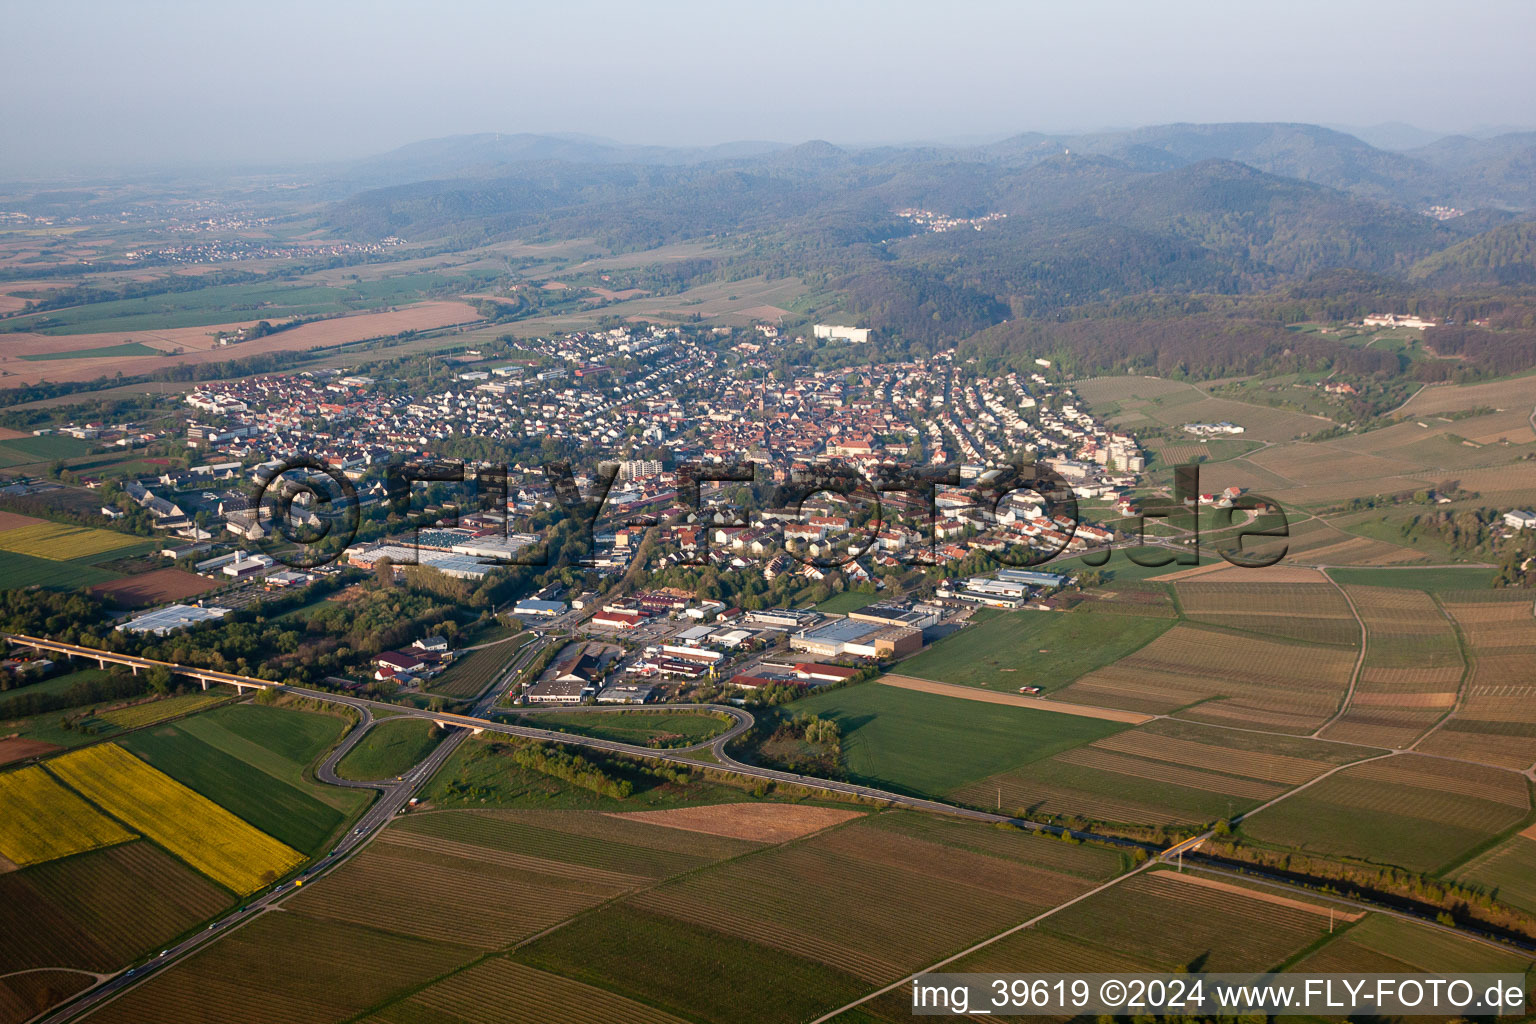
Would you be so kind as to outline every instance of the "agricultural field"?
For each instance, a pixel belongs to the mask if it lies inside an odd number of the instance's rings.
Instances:
[[[1270,539],[1258,538],[1244,542],[1244,550],[1262,556],[1281,554],[1286,565],[1299,565],[1365,567],[1407,565],[1428,561],[1428,555],[1387,541],[1346,532],[1333,523],[1319,518],[1306,518],[1306,513],[1288,507],[1288,535],[1283,538]]]
[[[368,1024],[418,1024],[427,1020],[474,1024],[545,1024],[549,1021],[571,1019],[578,1006],[581,1020],[623,1022],[627,1024],[686,1024],[680,1018],[599,988],[525,966],[504,957],[494,957],[432,985],[367,1018]]]
[[[0,549],[0,586],[9,589],[21,589],[34,586],[65,590],[82,588],[119,579],[118,574],[82,562],[45,559],[26,554]]]
[[[265,915],[97,1012],[90,1020],[120,1021],[325,1022],[343,1019],[396,999],[457,1005],[502,1019],[499,990],[464,987],[492,967],[482,966],[467,975],[450,975],[496,951],[614,896],[651,885],[663,878],[747,853],[759,844],[596,814],[576,812],[440,811],[410,814],[392,823],[373,844],[339,871],[307,886],[284,903],[284,912]],[[412,1019],[412,1004],[385,1006],[375,1020]],[[603,1004],[621,1010],[633,1004],[617,996],[602,995]],[[555,977],[549,984],[583,994],[586,987]],[[316,949],[326,950],[326,972],[312,970]],[[666,1022],[667,1016],[651,1016],[632,1019]],[[425,981],[443,979],[423,991]]]
[[[216,346],[215,335],[220,331],[231,332],[254,321],[230,321],[229,305],[212,304],[224,287],[179,294],[196,299],[200,308],[173,312],[138,309],[129,303],[162,299],[98,303],[37,316],[72,314],[75,319],[43,328],[47,333],[18,333],[22,320],[6,321],[14,333],[0,334],[0,363],[7,386],[27,386],[46,378],[50,382],[90,381],[120,373],[132,376],[176,365],[198,365],[277,352],[309,351],[391,336],[407,331],[422,331],[478,321],[480,317],[474,307],[459,301],[421,301],[380,312],[352,312],[326,288],[289,288],[283,298],[301,304],[263,308],[259,316],[275,324],[292,316],[323,315],[329,317],[230,346]],[[153,351],[148,355],[100,355],[99,350],[140,343]],[[351,308],[374,308],[391,304],[387,295]],[[56,355],[44,362],[26,358],[38,354]]]
[[[1115,616],[1025,610],[999,613],[985,608],[973,614],[971,624],[899,664],[901,674],[964,685],[1014,691],[1025,685],[1038,685],[1051,692],[1088,673],[1122,658],[1156,640],[1173,622],[1149,607],[1150,615],[1130,614]]]
[[[842,750],[849,777],[867,785],[921,795],[937,795],[950,792],[982,779],[1124,729],[1122,723],[963,699],[873,683],[865,683],[803,698],[792,705],[794,714],[813,714],[836,722],[842,730]]]
[[[133,840],[135,836],[64,787],[41,767],[32,766],[0,774],[0,807],[5,808],[0,820],[0,857],[19,868]]]
[[[92,442],[61,434],[27,435],[0,441],[0,466],[27,465],[81,456],[90,452],[95,446]]]
[[[457,659],[439,676],[428,684],[427,688],[430,693],[447,697],[471,698],[481,693],[512,660],[524,645],[516,642],[507,642],[473,651]]]
[[[1013,973],[1023,970],[1058,973],[1150,973],[1189,970],[1260,972],[1283,965],[1290,957],[1327,937],[1330,926],[1329,908],[1304,896],[1233,883],[1194,871],[1151,870],[1131,877],[1028,928],[1012,932],[945,966],[946,972]],[[868,1001],[833,1019],[838,1024],[901,1024],[912,1019],[910,990],[899,989]]]
[[[544,712],[507,717],[514,724],[640,745],[660,747],[688,746],[718,735],[730,726],[729,719],[715,713],[684,710],[622,710],[598,712]]]
[[[1416,922],[1381,914],[1367,914],[1364,919],[1341,930],[1319,949],[1292,965],[1288,970],[1305,973],[1429,973],[1490,972],[1530,974],[1533,966],[1532,957],[1521,952],[1462,937]]]
[[[1348,857],[1425,872],[1438,871],[1520,824],[1532,811],[1525,778],[1517,774],[1483,766],[1404,753],[1350,766],[1276,805],[1243,820],[1239,832],[1255,841],[1320,854]]]
[[[1233,731],[1164,718],[978,781],[951,795],[974,805],[1116,825],[1188,828],[1228,818],[1308,782],[1339,765],[1371,755],[1371,750],[1312,740]]]
[[[1136,876],[1055,915],[1036,926],[1041,932],[1074,943],[1108,950],[1111,955],[1129,957],[1148,966],[1144,969],[1165,971],[1197,967],[1210,971],[1260,971],[1280,965],[1290,956],[1327,934],[1329,919],[1326,907],[1300,898],[1274,895],[1267,890],[1228,884],[1204,884],[1215,879],[1192,872],[1153,870]]]
[[[1357,656],[1356,650],[1225,631],[1182,622],[1136,653],[1088,674],[1056,694],[1063,700],[1155,714],[1175,714],[1195,721],[1304,734],[1319,728],[1337,709],[1347,691]]]
[[[442,739],[442,730],[432,722],[414,717],[398,717],[384,720],[373,725],[356,746],[343,757],[337,766],[337,774],[343,778],[358,781],[368,781],[393,778],[404,773],[427,757]]]
[[[1338,583],[1347,587],[1394,588],[1418,590],[1433,594],[1449,591],[1488,590],[1497,574],[1496,569],[1473,567],[1450,567],[1434,568],[1343,567],[1327,569],[1327,574]]]
[[[22,554],[52,561],[68,561],[121,552],[130,548],[143,548],[147,539],[100,529],[44,521],[35,525],[21,526],[0,531],[0,550]]]
[[[61,967],[102,972],[112,971],[224,910],[231,902],[230,894],[150,843],[137,841],[73,856],[0,875],[0,961],[10,970]]]
[[[139,608],[171,602],[182,601],[204,593],[218,586],[216,582],[181,569],[165,568],[137,574],[115,581],[90,587],[90,591],[121,607],[128,608]]]
[[[534,968],[604,988],[684,1018],[727,1022],[800,1021],[814,1017],[1025,918],[1033,911],[1086,891],[1122,869],[1120,855],[1102,849],[1069,846],[1015,831],[897,812],[874,816],[689,874],[587,915],[515,952],[512,959]],[[688,968],[702,959],[713,966],[706,974]],[[883,896],[895,890],[906,894],[900,902]]]
[[[347,1019],[396,994],[401,994],[471,959],[474,950],[448,942],[430,942],[290,911],[263,915],[99,1009],[86,1018],[94,1024],[139,1024],[151,1020],[161,1024],[326,1024]],[[325,970],[316,970],[316,957],[323,951]]]
[[[218,708],[124,738],[121,744],[153,766],[230,811],[258,829],[303,853],[315,856],[356,812],[360,812],[371,797],[366,793],[319,784],[307,771],[343,732],[344,721],[336,716],[259,705],[237,704]]]
[[[1391,748],[1406,748],[1454,707],[1465,668],[1453,624],[1428,594],[1408,589],[1352,586],[1346,590],[1367,630],[1366,657],[1351,700],[1344,714],[1322,733],[1328,738]]]
[[[1419,744],[1421,751],[1484,761],[1524,770],[1536,763],[1536,619],[1533,615],[1532,594],[1526,590],[1441,594],[1441,604],[1454,620],[1466,644],[1472,668],[1463,688],[1461,702],[1450,718]]]
[[[250,825],[222,807],[172,779],[116,745],[107,742],[62,755],[48,762],[50,771],[113,816],[236,893],[249,894],[260,889],[302,864],[303,855]]]
[[[87,973],[63,970],[40,970],[0,978],[0,1024],[23,1024],[51,1006],[61,1002],[89,986],[93,980]]]
[[[136,729],[200,710],[228,699],[231,693],[216,691],[202,691],[147,701],[99,713],[99,717],[123,729]]]
[[[1182,580],[1174,584],[1182,611],[1188,619],[1224,627],[1310,643],[1357,647],[1360,641],[1360,626],[1340,590],[1317,573],[1315,582],[1207,582],[1210,577]]]
[[[1457,869],[1452,876],[1456,881],[1481,888],[1503,903],[1536,915],[1536,829],[1527,828],[1475,857]]]

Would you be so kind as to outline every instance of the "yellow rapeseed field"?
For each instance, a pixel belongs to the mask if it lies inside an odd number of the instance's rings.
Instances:
[[[0,854],[21,867],[128,841],[136,837],[62,785],[40,767],[32,766],[0,775]]]
[[[115,744],[100,744],[63,755],[49,762],[50,769],[71,786],[196,869],[243,896],[257,890],[301,864],[304,856],[249,824],[227,810],[142,761]]]

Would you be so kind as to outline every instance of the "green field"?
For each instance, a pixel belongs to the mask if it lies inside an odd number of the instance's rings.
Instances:
[[[320,797],[317,791],[335,789],[301,781],[302,769],[333,742],[342,722],[338,719],[298,711],[235,705],[176,723],[140,731],[123,740],[123,745],[161,771],[219,804],[262,831],[301,852],[314,855],[342,825],[348,814]],[[287,716],[293,730],[273,748],[252,737],[269,737],[275,724],[264,716],[249,722],[253,711]]]
[[[824,613],[835,614],[845,614],[859,610],[881,599],[881,595],[877,593],[865,593],[857,591],[845,591],[831,597],[815,606],[816,610]]]
[[[93,348],[25,355],[20,356],[21,359],[31,361],[45,361],[65,359],[103,358],[164,355],[164,352],[137,342],[128,342],[120,344]]]
[[[10,460],[8,464],[21,464],[81,456],[90,452],[96,446],[92,442],[61,434],[48,434],[37,436],[14,438],[0,443],[0,457],[6,457]]]
[[[1125,729],[1120,723],[912,691],[871,682],[805,698],[788,706],[789,711],[832,719],[841,727],[844,762],[851,778],[871,786],[927,796],[941,795],[978,780]]]
[[[54,589],[76,589],[121,578],[120,574],[110,572],[79,561],[60,561],[35,557],[17,552],[0,550],[0,589],[22,589],[36,585]]]
[[[1130,615],[1106,616],[1068,612],[1019,611],[996,613],[984,608],[975,614],[971,624],[898,665],[902,674],[970,686],[1016,691],[1022,685],[1038,685],[1049,691],[1061,688],[1084,674],[1129,655],[1155,639],[1174,624],[1174,619]]]
[[[333,286],[299,282],[265,282],[219,285],[195,290],[92,303],[7,319],[6,331],[30,331],[52,335],[165,330],[175,328],[217,325],[263,318],[275,324],[295,316],[324,316],[404,304],[423,298],[428,291],[445,288],[473,290],[481,282],[471,275],[456,276],[427,271],[368,281],[347,281]]]
[[[692,773],[682,780],[658,777],[647,772],[644,764],[625,758],[607,759],[597,751],[576,751],[585,759],[599,764],[609,776],[630,781],[634,791],[627,800],[612,798],[519,765],[509,756],[511,745],[490,735],[468,739],[451,755],[423,792],[423,798],[443,808],[497,808],[616,811],[665,809],[671,807],[753,800],[748,792]]]
[[[640,711],[588,712],[554,712],[519,715],[509,720],[515,724],[634,744],[664,747],[692,745],[724,732],[731,724],[725,717],[708,712],[690,711]]]
[[[428,756],[442,738],[442,731],[433,722],[413,717],[400,717],[386,720],[373,725],[359,743],[337,765],[337,774],[346,779],[364,781],[392,778],[407,771]]]

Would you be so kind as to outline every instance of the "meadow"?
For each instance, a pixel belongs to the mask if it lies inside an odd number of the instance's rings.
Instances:
[[[940,795],[981,779],[1121,730],[1120,723],[1023,708],[965,700],[871,683],[866,683],[800,699],[791,706],[794,714],[813,714],[836,722],[842,731],[843,758],[850,778],[872,786],[921,795]]]
[[[666,747],[691,745],[717,735],[729,728],[729,720],[717,714],[697,711],[638,710],[595,713],[581,712],[546,712],[519,715],[507,719],[515,724],[640,745]]]
[[[222,807],[172,779],[113,743],[95,745],[51,759],[48,769],[93,802],[200,871],[239,894],[254,893],[303,863],[303,855],[250,825]]]
[[[391,779],[406,772],[428,756],[442,738],[442,730],[432,722],[416,718],[392,718],[374,724],[354,748],[344,756],[337,766],[337,774],[346,779],[364,781]]]
[[[101,583],[109,583],[120,578],[118,574],[82,562],[58,561],[37,557],[27,554],[0,549],[0,579],[6,589],[19,589],[35,586],[64,590],[78,589]]]
[[[901,674],[965,685],[1016,691],[1022,685],[1038,685],[1049,691],[1059,689],[1087,673],[1125,657],[1156,639],[1173,624],[1159,615],[1098,616],[1071,612],[1016,611],[1003,613],[984,608],[974,613],[971,624],[900,663]]]

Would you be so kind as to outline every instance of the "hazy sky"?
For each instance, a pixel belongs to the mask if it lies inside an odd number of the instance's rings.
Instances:
[[[1536,2],[1503,0],[1456,5],[1425,0],[1305,0],[964,2],[955,0],[698,2],[383,2],[0,0],[0,172],[195,162],[324,160],[372,153],[423,138],[475,131],[579,132],[635,142],[702,143],[747,139],[852,143],[948,139],[1032,130],[1090,130],[1177,121],[1282,120],[1361,125],[1398,120],[1437,130],[1536,123]]]

